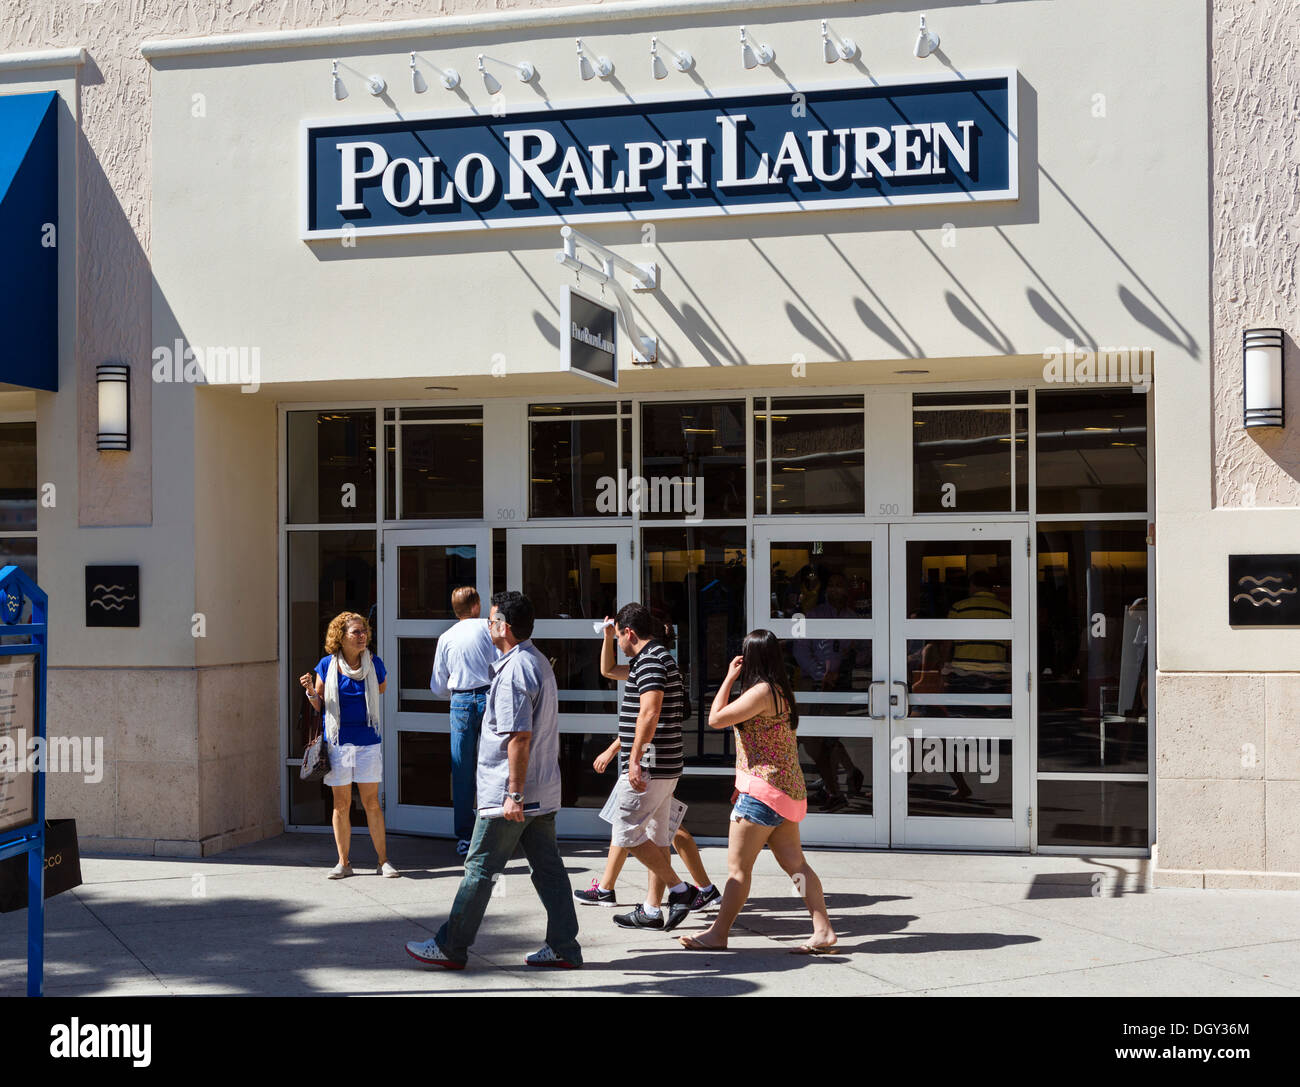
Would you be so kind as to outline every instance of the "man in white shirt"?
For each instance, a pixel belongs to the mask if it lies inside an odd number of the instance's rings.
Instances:
[[[475,821],[475,782],[479,736],[491,678],[490,667],[499,655],[489,633],[487,621],[480,618],[481,604],[477,591],[472,586],[463,586],[452,591],[451,604],[458,621],[438,639],[430,685],[432,691],[438,698],[450,698],[452,775],[454,822],[458,855],[465,856],[468,851]]]

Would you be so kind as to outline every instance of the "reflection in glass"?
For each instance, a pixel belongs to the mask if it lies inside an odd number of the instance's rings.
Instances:
[[[808,792],[808,813],[835,813],[857,815],[871,815],[873,806],[872,785],[872,740],[867,737],[842,737],[810,736],[801,731],[799,735],[800,759]]]
[[[618,450],[620,419],[557,418],[530,421],[530,496],[529,515],[534,518],[616,516],[629,512],[619,508],[617,489],[601,486],[601,478],[618,481]],[[621,420],[622,427],[630,431],[630,420]],[[529,412],[534,412],[548,405],[533,405]],[[615,405],[597,405],[612,412]]]
[[[665,645],[677,660],[694,711],[683,727],[684,748],[688,766],[698,759],[727,761],[733,757],[729,731],[707,728],[707,710],[732,658],[739,653],[746,632],[746,576],[747,534],[745,526],[647,529],[642,533],[643,599],[654,617],[667,628]]]
[[[1147,396],[1126,389],[1085,391],[1041,391],[1037,393],[1037,510],[1038,514],[1143,512],[1147,510]]]
[[[296,720],[299,701],[304,697],[298,676],[312,670],[324,654],[324,638],[329,622],[337,615],[346,611],[365,615],[374,631],[378,623],[376,537],[375,531],[299,531],[287,533],[288,628],[287,675],[289,719]]]
[[[1006,540],[908,540],[907,545],[907,614],[909,619],[1011,619],[1011,543]]]
[[[1007,718],[1011,716],[1009,697],[990,703],[980,696],[1011,694],[1011,640],[908,640],[907,645],[907,680],[910,695],[961,695],[961,702],[936,704],[923,700],[909,700],[909,717],[982,717]]]
[[[403,425],[400,429],[401,484],[401,515],[403,519],[481,518],[483,513],[483,427],[480,422]],[[459,409],[462,415],[482,409]]]
[[[1006,410],[914,410],[913,417],[914,512],[919,513],[959,513],[1008,511],[1012,509],[1011,476],[1012,454],[1011,411],[1009,402]]]
[[[906,760],[908,816],[998,819],[1007,819],[1012,817],[1012,741],[1006,738],[968,737],[909,737],[900,747]]]
[[[871,541],[773,542],[770,547],[771,577],[771,618],[792,618],[798,614],[810,619],[870,619],[872,615]]]
[[[682,519],[689,515],[706,518],[746,518],[746,474],[745,405],[743,401],[707,401],[681,404],[650,403],[642,405],[641,446],[641,474],[649,483],[655,499],[652,510],[642,516],[652,519]],[[656,482],[675,478],[683,481],[702,480],[703,496],[702,508],[686,509],[687,500],[698,504],[700,487],[655,487]]]
[[[448,807],[452,806],[451,779],[450,738],[447,733],[432,733],[400,731],[398,735],[398,804],[433,807]]]
[[[1148,773],[1148,636],[1146,527],[1143,522],[1041,524],[1038,539],[1038,663],[1039,771]]]
[[[593,767],[594,760],[618,737],[612,733],[590,734],[562,733],[559,739],[559,761],[561,776],[561,806],[568,808],[602,808],[615,784],[618,762],[614,758],[604,774],[597,774]]]
[[[37,571],[37,537],[0,537],[0,568],[10,565],[16,565],[35,582],[39,583]],[[24,604],[25,613],[30,616],[31,601],[25,599]],[[24,621],[20,615],[20,621]]]
[[[331,788],[318,781],[303,781],[300,777],[300,768],[296,764],[286,767],[287,780],[286,791],[289,798],[289,823],[303,826],[330,826],[332,822],[333,801]],[[364,814],[358,822],[358,813],[353,806],[351,824],[365,826]],[[301,755],[301,747],[295,754]]]
[[[404,712],[448,714],[450,710],[449,701],[436,699],[429,687],[437,644],[437,638],[411,638],[403,637],[398,639],[398,674],[395,678],[399,688],[398,711]]]
[[[1144,782],[1115,781],[1039,780],[1038,785],[1039,844],[1057,846],[1090,846],[1146,848],[1150,843],[1148,829],[1148,784]]]
[[[617,683],[601,676],[599,666],[602,641],[598,639],[567,639],[533,638],[534,645],[551,662],[557,683],[560,714],[591,714],[616,715],[618,710],[618,696]]]
[[[398,546],[398,619],[455,619],[450,597],[453,590],[461,586],[475,586],[477,572],[476,545],[469,544],[456,546],[436,545]]]
[[[288,522],[300,524],[369,523],[376,519],[375,414],[372,409],[352,412],[291,411],[286,414]]]
[[[599,619],[616,614],[618,609],[617,586],[617,543],[593,544],[542,544],[522,546],[522,591],[533,602],[537,619]]]
[[[812,405],[816,400],[774,401],[771,413],[771,506],[767,507],[767,456],[766,431],[769,413],[756,407],[755,432],[763,432],[764,442],[756,447],[756,458],[763,458],[762,471],[756,459],[756,478],[763,489],[756,495],[755,512],[777,514],[807,513],[814,514],[864,513],[865,426],[860,397],[854,411],[833,412],[831,406],[841,404],[844,398],[827,398],[826,408],[814,414],[790,414],[786,404]]]
[[[37,450],[35,422],[0,423],[0,532],[37,531]]]
[[[787,671],[801,716],[869,716],[868,698],[872,674],[872,644],[869,638],[831,638],[788,639],[781,643]]]

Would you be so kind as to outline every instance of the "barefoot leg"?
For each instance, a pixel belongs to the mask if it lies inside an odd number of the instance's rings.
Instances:
[[[802,851],[797,824],[786,820],[772,834],[768,844],[781,867],[788,874],[799,888],[812,919],[813,932],[808,944],[826,946],[836,943],[837,937],[831,925],[826,909],[822,885],[816,873],[807,862]]]

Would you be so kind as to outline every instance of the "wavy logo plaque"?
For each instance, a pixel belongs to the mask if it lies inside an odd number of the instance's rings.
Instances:
[[[98,565],[85,567],[86,627],[138,627],[140,618],[139,597],[139,566],[106,566]]]
[[[1300,625],[1300,555],[1230,555],[1229,560],[1229,620],[1231,626],[1285,626]]]

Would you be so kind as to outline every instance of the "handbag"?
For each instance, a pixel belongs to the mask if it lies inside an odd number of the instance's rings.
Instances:
[[[314,737],[306,744],[300,768],[300,779],[304,781],[320,781],[330,772],[331,768],[320,712],[305,703],[299,717],[301,725],[303,715],[310,711],[309,728],[308,734]]]

